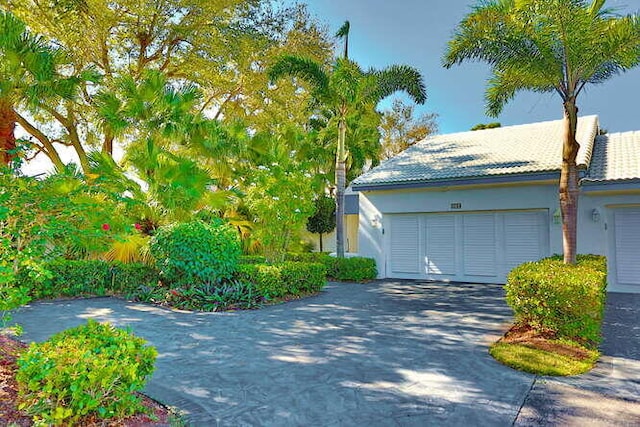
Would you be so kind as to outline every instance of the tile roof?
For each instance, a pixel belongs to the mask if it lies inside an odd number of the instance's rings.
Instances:
[[[491,177],[495,176],[560,171],[563,136],[563,120],[545,122],[450,134],[431,136],[362,175],[353,182],[354,188],[403,183],[415,183]],[[581,146],[577,161],[580,166],[587,167],[590,163],[594,140],[599,128],[597,115],[578,118],[577,139]]]
[[[640,179],[640,131],[631,131],[633,132],[615,133],[596,137],[591,164],[587,176],[582,180],[591,182],[614,181]]]

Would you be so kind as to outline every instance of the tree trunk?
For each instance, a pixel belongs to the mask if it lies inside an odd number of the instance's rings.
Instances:
[[[322,252],[323,252],[323,233],[319,233],[319,251]]]
[[[41,146],[35,146],[51,160],[55,168],[60,171],[64,169],[64,164],[61,159],[53,144],[45,134],[39,130],[18,113],[17,116],[17,123],[31,135],[37,139],[40,142]]]
[[[336,252],[338,258],[344,258],[344,197],[346,178],[346,168],[345,164],[346,156],[345,144],[346,132],[346,123],[344,117],[339,123],[338,145],[336,153],[336,168],[335,172],[336,180]]]
[[[579,191],[578,186],[578,174],[576,162],[577,155],[580,147],[576,139],[577,119],[578,110],[575,103],[575,98],[573,97],[564,102],[564,130],[563,157],[559,189],[559,198],[562,217],[563,246],[564,258],[565,264],[576,264],[578,198]]]
[[[113,155],[113,145],[114,137],[111,133],[111,132],[107,131],[105,135],[103,143],[102,150],[103,153],[109,155],[111,158]]]
[[[5,166],[9,166],[11,162],[16,156],[15,150],[17,149],[14,131],[16,123],[17,116],[10,103],[4,101],[0,101],[0,165]]]

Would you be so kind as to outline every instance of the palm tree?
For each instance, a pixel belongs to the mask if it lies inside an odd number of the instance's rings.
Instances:
[[[505,104],[521,91],[556,92],[562,99],[565,125],[559,195],[563,224],[564,263],[576,263],[578,182],[576,159],[580,147],[576,139],[577,115],[577,99],[587,84],[599,84],[616,75],[640,64],[640,17],[636,15],[619,16],[604,8],[605,0],[592,0],[591,4],[583,0],[489,0],[481,3],[460,23],[444,57],[444,64],[447,68],[467,60],[486,61],[493,69],[486,93],[487,111],[490,116],[498,116]]]
[[[381,100],[397,91],[405,91],[416,103],[423,104],[426,100],[426,91],[422,77],[416,69],[403,65],[394,65],[382,70],[371,70],[364,72],[355,62],[348,59],[348,42],[345,42],[344,56],[335,60],[330,70],[325,69],[322,65],[310,59],[288,55],[282,57],[267,71],[271,80],[275,81],[284,76],[298,77],[310,83],[313,88],[312,98],[319,104],[330,110],[337,123],[337,141],[335,175],[336,187],[336,244],[338,257],[344,257],[344,194],[346,183],[346,163],[348,155],[345,145],[347,130],[347,120],[350,114],[360,108],[374,108]],[[347,39],[349,32],[348,20],[337,33],[338,37]]]
[[[30,33],[22,22],[10,13],[0,10],[0,164],[7,166],[16,156],[17,145],[14,130],[21,117],[16,110],[17,105],[25,105],[36,111],[43,99],[69,99],[73,97],[78,78],[61,76],[56,69],[63,58],[61,51],[53,48],[43,39]],[[43,149],[56,167],[62,168],[63,164],[52,144],[48,142]]]

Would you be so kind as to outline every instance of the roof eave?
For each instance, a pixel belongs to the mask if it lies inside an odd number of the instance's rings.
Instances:
[[[547,171],[543,172],[514,174],[449,179],[429,180],[423,180],[392,182],[368,183],[359,184],[353,183],[352,188],[357,191],[375,191],[405,189],[412,189],[461,186],[481,185],[525,183],[529,182],[550,181],[557,181],[560,177],[560,171]]]

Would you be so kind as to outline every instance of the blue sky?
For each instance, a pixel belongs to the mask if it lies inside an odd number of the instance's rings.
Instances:
[[[506,106],[501,116],[497,119],[486,117],[484,110],[484,89],[489,73],[487,65],[475,63],[465,63],[448,70],[441,67],[441,59],[450,38],[456,26],[477,0],[307,0],[310,12],[322,22],[327,24],[332,35],[347,18],[351,22],[350,43],[350,57],[366,68],[372,67],[381,68],[393,64],[407,64],[419,68],[427,83],[428,99],[424,106],[419,107],[419,111],[439,113],[440,133],[447,133],[469,130],[474,124],[500,121],[503,126],[563,118],[560,98],[555,94],[538,94],[528,93],[519,95]],[[588,87],[578,100],[581,115],[598,114],[601,126],[611,132],[640,130],[640,67],[616,77],[601,85]],[[619,13],[640,12],[640,0],[607,0],[607,6],[616,8]]]

